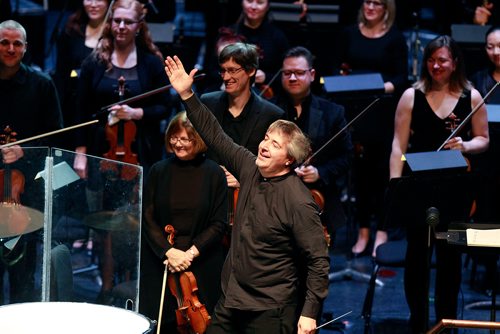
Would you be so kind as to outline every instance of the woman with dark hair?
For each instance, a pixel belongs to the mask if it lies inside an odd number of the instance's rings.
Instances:
[[[143,4],[135,0],[119,0],[114,3],[109,16],[104,26],[102,37],[95,50],[83,63],[79,83],[76,114],[77,124],[90,120],[102,107],[119,101],[117,88],[120,76],[125,79],[124,99],[167,85],[168,81],[163,69],[162,62],[163,58],[157,46],[153,44],[148,27],[144,19],[146,12]],[[99,115],[102,120],[99,125],[90,129],[86,128],[77,132],[76,145],[76,152],[101,156],[110,149],[104,131],[110,113],[109,122],[124,121],[133,121],[137,128],[136,136],[131,149],[137,154],[139,163],[145,168],[145,175],[147,175],[147,168],[162,158],[162,146],[160,122],[169,116],[169,96],[166,91],[138,101],[132,105],[120,104],[111,107],[106,113]],[[85,155],[78,155],[74,162],[75,169],[82,177],[86,177],[87,168]]]
[[[75,111],[76,107],[77,82],[82,62],[96,47],[100,38],[109,4],[109,0],[82,0],[80,6],[74,13],[70,15],[66,23],[63,31],[59,37],[57,45],[57,60],[54,80],[58,90],[63,113],[65,127],[74,124]],[[72,149],[71,142],[65,141],[65,144]],[[71,138],[68,134],[67,139]]]
[[[487,68],[477,72],[471,77],[471,81],[475,88],[484,96],[500,79],[500,26],[493,26],[485,33],[485,49],[489,62]],[[486,103],[493,103],[497,104],[500,103],[500,90],[495,90],[486,101]]]
[[[488,126],[485,106],[481,106],[457,135],[446,142],[451,133],[450,124],[464,120],[467,116],[482,100],[480,93],[466,80],[464,68],[464,59],[456,42],[448,36],[441,36],[428,43],[424,51],[420,80],[404,92],[399,102],[396,113],[394,135],[390,160],[390,178],[398,178],[406,173],[402,156],[408,152],[418,152],[435,151],[444,143],[444,149],[458,150],[467,155],[484,152],[488,148],[489,140]],[[425,254],[431,255],[435,246],[436,256],[435,308],[437,321],[444,318],[457,319],[457,299],[461,281],[461,253],[454,247],[448,246],[446,240],[436,240],[433,235],[428,236],[428,228],[425,223],[425,208],[415,202],[412,206],[414,214],[409,214],[406,222],[408,246],[406,255],[405,276],[405,292],[410,311],[410,325],[413,333],[421,333],[426,331],[427,327],[426,309],[428,301],[427,281],[421,277],[428,267],[429,259]],[[441,211],[441,226],[446,226],[450,217]],[[439,193],[439,189],[436,185],[435,193]]]
[[[199,298],[210,315],[221,293],[220,278],[224,256],[222,246],[222,238],[227,227],[226,213],[227,209],[227,186],[224,172],[215,162],[205,157],[204,153],[207,147],[186,116],[186,112],[181,112],[172,119],[165,134],[165,146],[173,155],[153,165],[146,183],[144,197],[143,242],[141,258],[140,303],[139,312],[154,320],[158,318],[162,286],[162,278],[165,267],[163,261],[168,261],[168,268],[171,273],[186,271],[192,272],[197,282]],[[175,298],[167,287],[163,312],[161,333],[176,333],[175,312],[177,305]],[[173,226],[175,231],[174,244],[170,246],[164,229],[167,224]]]

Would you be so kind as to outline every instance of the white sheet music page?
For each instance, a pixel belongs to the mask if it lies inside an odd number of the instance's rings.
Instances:
[[[500,229],[466,229],[467,243],[468,246],[491,247],[500,247]]]

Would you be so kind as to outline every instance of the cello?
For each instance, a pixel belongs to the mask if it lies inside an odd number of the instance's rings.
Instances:
[[[168,276],[167,282],[172,295],[176,298],[178,307],[176,310],[176,320],[179,333],[184,334],[204,334],[210,323],[211,318],[206,308],[199,300],[196,294],[198,290],[197,283],[194,274],[188,271],[178,273],[174,273]],[[168,235],[167,239],[170,245],[174,245],[175,228],[171,225],[167,225],[164,230]]]
[[[113,113],[110,113],[108,117],[108,121],[105,128],[106,138],[110,146],[108,152],[104,153],[103,156],[108,159],[135,165],[138,165],[137,155],[132,151],[131,146],[132,142],[134,142],[137,130],[134,121],[130,120],[125,121],[116,118]],[[101,161],[101,171],[111,171],[117,175],[119,174],[121,179],[128,181],[133,180],[137,175],[137,169],[131,166],[126,165],[122,165],[119,172],[117,164],[109,161]],[[120,102],[124,100],[125,92],[125,79],[122,75],[118,80],[118,93]]]

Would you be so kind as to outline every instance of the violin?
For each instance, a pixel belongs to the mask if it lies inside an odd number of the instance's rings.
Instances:
[[[20,204],[20,195],[24,192],[25,180],[23,173],[16,169],[12,169],[9,164],[6,164],[2,170],[0,170],[0,182],[2,183],[0,186],[0,202],[5,203],[16,204]],[[12,130],[9,125],[4,128],[4,133],[0,135],[0,144],[2,145],[16,141],[15,136],[18,134]]]
[[[205,306],[200,302],[197,296],[198,286],[194,274],[188,270],[183,272],[170,274],[167,280],[170,291],[177,301],[178,307],[176,311],[176,320],[179,333],[184,334],[201,334],[205,332],[210,323],[211,318],[207,311]],[[172,225],[167,225],[164,230],[168,235],[167,239],[170,245],[174,245],[174,240],[175,230]]]
[[[106,138],[110,146],[108,152],[102,154],[105,158],[130,164],[138,165],[137,155],[131,149],[131,145],[135,140],[137,130],[134,121],[130,120],[127,121],[119,120],[111,126],[109,120],[106,124],[105,132],[106,134]],[[107,161],[101,161],[101,171],[110,171],[117,175],[120,175],[120,178],[127,181],[133,180],[137,176],[138,170],[131,166],[124,165],[118,170],[119,166],[115,163]],[[125,79],[122,75],[118,80],[118,93],[120,101],[124,101],[125,91]],[[110,113],[111,119],[113,117]]]
[[[459,119],[452,111],[448,118],[449,120],[445,122],[446,129],[451,131],[451,133],[456,133],[455,131],[458,127],[461,121],[460,117]],[[476,211],[476,202],[477,201],[473,200],[469,214],[469,217],[472,217]],[[467,164],[467,172],[471,172],[471,170],[472,170],[470,161],[467,157],[463,156]]]

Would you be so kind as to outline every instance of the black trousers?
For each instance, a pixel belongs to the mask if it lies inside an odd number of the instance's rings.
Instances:
[[[416,228],[412,228],[407,232],[408,245],[406,257],[405,275],[404,279],[405,293],[408,305],[410,309],[410,325],[413,333],[422,333],[426,332],[425,325],[429,319],[425,319],[425,310],[428,299],[428,293],[426,290],[426,281],[421,277],[428,274],[427,268],[429,259],[426,256],[428,243],[427,238],[428,228],[424,226]],[[461,263],[461,252],[455,247],[448,245],[446,240],[435,240],[432,236],[429,254],[432,254],[432,249],[435,248],[436,266],[436,274],[434,294],[434,298],[436,317],[436,321],[443,319],[456,319],[457,314],[458,294],[460,289],[462,268]]]
[[[237,334],[291,334],[297,332],[296,327],[297,318],[296,313],[296,305],[287,305],[281,308],[273,309],[262,311],[248,311],[229,308],[224,307],[224,299],[221,298],[215,308],[211,326],[207,329],[207,334],[228,334],[232,333]]]

